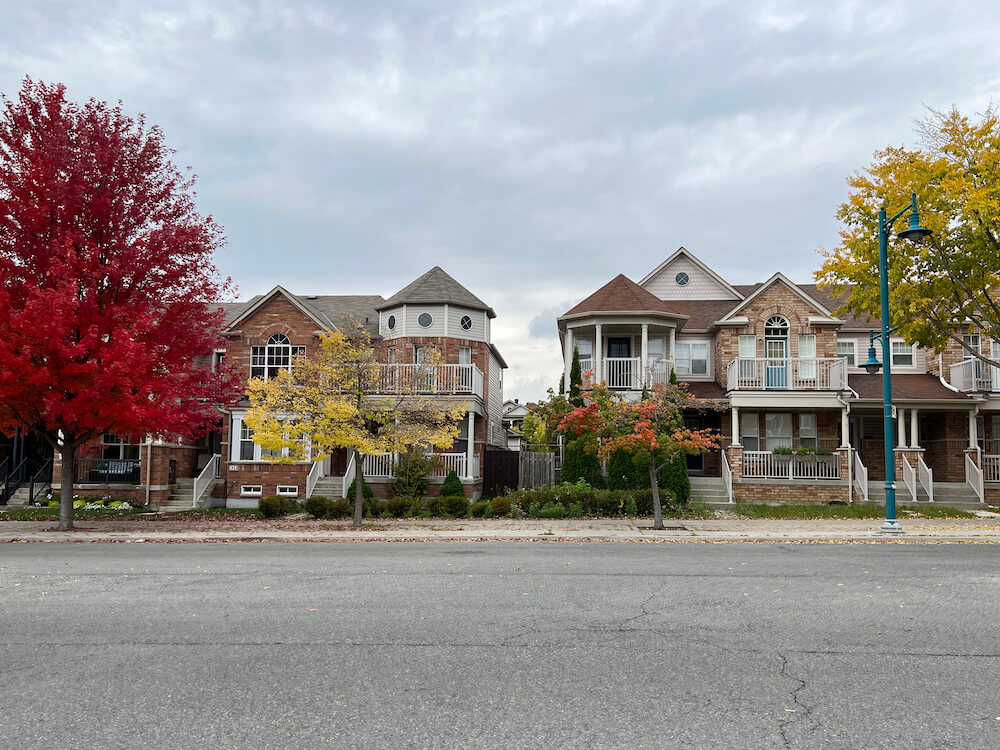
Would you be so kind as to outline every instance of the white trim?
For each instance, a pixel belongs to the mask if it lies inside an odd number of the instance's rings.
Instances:
[[[682,246],[652,271],[637,284],[645,289],[645,284],[657,275],[677,258],[682,255],[686,257],[707,274],[721,285],[734,296],[736,300],[741,300],[745,297],[723,278],[684,247]]]
[[[282,497],[293,497],[297,498],[299,494],[299,489],[297,485],[276,485],[276,495]]]
[[[262,497],[262,485],[256,484],[258,485],[241,485],[240,492],[241,497]]]
[[[270,291],[253,304],[244,310],[222,333],[227,333],[233,331],[237,325],[250,317],[278,294],[284,295],[298,310],[324,330],[337,330],[336,326],[328,319],[324,321],[320,319],[308,308],[299,301],[296,297],[278,284]]]

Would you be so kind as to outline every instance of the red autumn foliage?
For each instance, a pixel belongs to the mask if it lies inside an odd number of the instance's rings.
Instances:
[[[9,432],[19,425],[46,437],[71,463],[76,447],[105,431],[128,436],[191,436],[209,427],[219,416],[215,404],[227,402],[235,391],[233,378],[206,366],[220,339],[222,312],[212,304],[231,292],[231,283],[220,280],[210,256],[224,242],[219,226],[196,212],[192,196],[193,177],[174,168],[161,131],[123,113],[120,107],[92,100],[80,105],[66,101],[64,86],[26,80],[16,101],[3,96],[0,131],[0,430]]]

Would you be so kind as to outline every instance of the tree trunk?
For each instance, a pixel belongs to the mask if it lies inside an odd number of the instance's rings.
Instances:
[[[362,524],[363,514],[363,485],[364,481],[363,476],[363,466],[361,454],[356,448],[354,452],[355,472],[354,514],[353,525],[359,528]]]
[[[652,499],[654,515],[654,529],[664,529],[661,504],[658,486],[658,474],[655,460],[651,460],[649,465],[650,481],[652,493]]]
[[[58,530],[72,530],[74,517],[73,494],[74,469],[76,445],[69,441],[64,440],[64,444],[61,451],[62,459],[60,485],[60,508]]]

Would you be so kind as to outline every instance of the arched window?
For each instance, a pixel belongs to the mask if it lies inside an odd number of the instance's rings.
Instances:
[[[765,324],[765,337],[783,337],[787,338],[789,333],[789,321],[783,316],[779,315],[775,315],[768,318]]]
[[[251,368],[250,377],[268,380],[276,376],[282,370],[290,370],[295,356],[305,356],[305,346],[292,346],[287,336],[282,333],[275,333],[268,340],[265,346],[251,346]]]

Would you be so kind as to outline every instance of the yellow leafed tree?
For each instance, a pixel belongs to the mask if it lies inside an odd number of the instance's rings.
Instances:
[[[466,409],[421,393],[422,379],[429,379],[441,356],[431,356],[412,376],[404,377],[393,367],[379,364],[368,332],[353,320],[340,330],[325,334],[315,355],[296,360],[291,369],[268,381],[252,380],[248,390],[251,406],[245,421],[253,431],[253,438],[266,452],[268,461],[283,463],[324,460],[336,448],[352,449],[356,468],[354,524],[361,525],[363,509],[362,454],[404,451],[413,446],[451,447],[458,433],[458,423]]]

